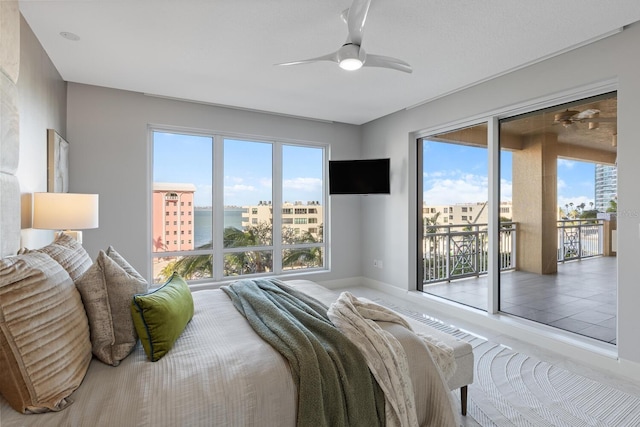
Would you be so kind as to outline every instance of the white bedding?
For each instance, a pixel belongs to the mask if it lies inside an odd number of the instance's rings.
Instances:
[[[296,426],[296,390],[285,359],[258,336],[221,290],[204,290],[193,293],[195,312],[193,318],[170,352],[158,362],[149,362],[140,344],[118,367],[108,366],[94,359],[81,386],[72,396],[74,403],[59,413],[23,415],[16,412],[0,397],[0,427],[27,426],[235,426]],[[404,329],[389,326],[388,330],[398,337],[409,356],[419,420],[422,425],[428,418],[424,404],[432,387],[426,383],[435,379],[419,361],[429,357],[420,341],[407,334]],[[328,304],[336,300],[336,294],[312,282],[306,281],[292,281],[288,283]]]

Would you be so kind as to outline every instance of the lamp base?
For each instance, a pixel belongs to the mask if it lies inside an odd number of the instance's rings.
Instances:
[[[82,231],[66,230],[62,231],[59,231],[59,234],[65,234],[73,238],[80,244],[82,244],[83,240],[82,239]]]

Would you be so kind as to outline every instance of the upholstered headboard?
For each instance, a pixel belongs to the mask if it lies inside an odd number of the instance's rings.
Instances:
[[[17,1],[0,1],[0,256],[15,255],[20,245],[20,190],[18,179],[15,175],[18,167],[19,155],[19,122],[17,82],[19,73],[20,53],[20,17]]]

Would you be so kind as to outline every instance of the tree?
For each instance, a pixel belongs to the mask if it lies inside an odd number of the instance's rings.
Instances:
[[[323,264],[322,248],[318,247],[307,247],[305,248],[297,248],[287,249],[282,261],[284,267],[298,268],[303,267],[317,267]],[[305,232],[297,241],[296,243],[318,243],[317,239],[309,232]]]
[[[169,263],[160,271],[160,278],[163,280],[167,280],[175,272],[176,272],[186,279],[194,279],[211,277],[213,270],[212,255],[198,255],[196,256],[185,256]],[[209,242],[196,248],[196,250],[207,249],[211,248],[211,242]]]
[[[231,252],[224,255],[224,276],[231,276],[251,274],[271,271],[273,264],[272,250],[244,250],[239,252]],[[272,225],[266,221],[258,224],[248,226],[243,230],[233,227],[225,228],[223,234],[223,248],[247,248],[272,245]],[[213,277],[213,266],[212,255],[207,254],[180,257],[168,264],[160,271],[160,279],[167,280],[175,271],[186,280]],[[298,248],[293,247],[283,258],[283,267],[297,268],[322,266],[323,262],[322,248],[318,247]],[[282,235],[284,244],[291,245],[302,243],[315,243],[322,242],[323,228],[322,223],[319,227],[319,238],[314,237],[313,233],[305,232],[300,236],[296,235],[293,228],[283,226]],[[212,249],[212,241],[194,249],[198,250]]]

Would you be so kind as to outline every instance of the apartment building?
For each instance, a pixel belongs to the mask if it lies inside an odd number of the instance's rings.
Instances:
[[[431,205],[423,204],[423,218],[427,218],[431,220],[435,219],[437,225],[463,225],[488,224],[488,209],[487,202],[481,203],[462,203],[447,205]],[[501,202],[499,217],[512,220],[512,206],[511,202]]]
[[[323,206],[317,201],[309,201],[305,203],[300,201],[290,202],[284,201],[281,211],[283,228],[290,228],[295,235],[301,235],[307,232],[311,234],[316,238],[321,238],[323,218]],[[257,225],[263,222],[272,223],[273,208],[271,201],[260,201],[257,205],[243,206],[245,213],[243,213],[242,222],[243,228],[252,225]]]
[[[153,223],[152,227],[153,233],[153,252],[159,252],[192,250],[194,246],[194,194],[196,189],[195,185],[186,183],[165,183],[155,182],[153,186],[152,209]]]

